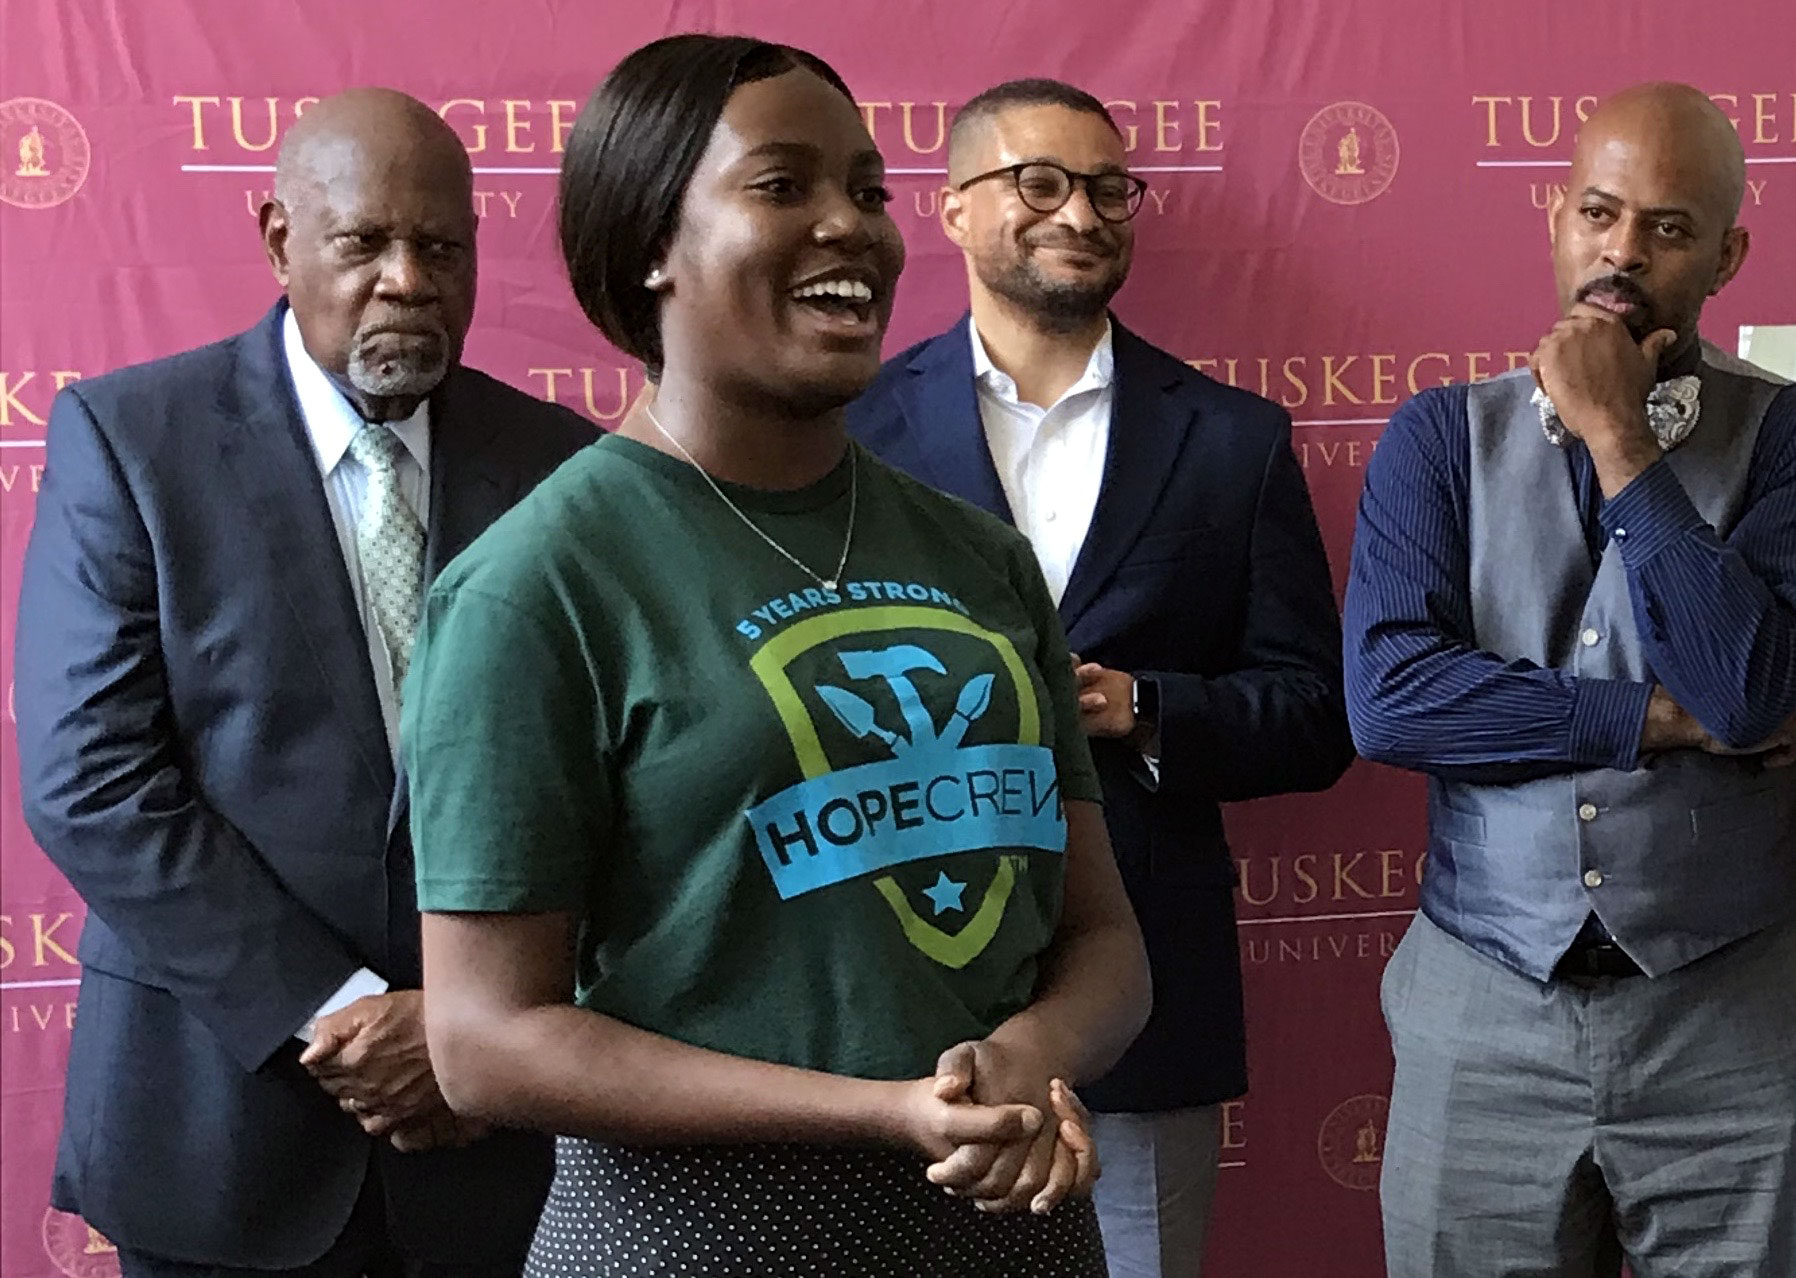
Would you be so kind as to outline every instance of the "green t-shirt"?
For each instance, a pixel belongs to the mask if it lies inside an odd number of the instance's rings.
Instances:
[[[405,694],[403,728],[421,909],[428,911],[570,911],[580,918],[576,999],[581,1005],[693,1045],[847,1075],[899,1079],[927,1074],[946,1045],[985,1034],[1031,1000],[1061,907],[1066,826],[1060,800],[1101,797],[1077,714],[1076,688],[1060,623],[1027,541],[995,519],[909,479],[858,448],[817,485],[784,494],[725,488],[747,515],[798,559],[826,574],[840,556],[854,471],[858,492],[853,545],[839,590],[823,590],[746,527],[688,464],[613,436],[579,453],[449,565],[430,592]]]

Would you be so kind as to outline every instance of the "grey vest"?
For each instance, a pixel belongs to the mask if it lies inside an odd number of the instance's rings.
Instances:
[[[1754,762],[1680,750],[1646,758],[1635,772],[1592,769],[1504,786],[1431,780],[1429,861],[1421,895],[1423,909],[1437,924],[1491,957],[1544,982],[1592,911],[1645,973],[1657,977],[1796,912],[1796,769],[1763,770]],[[1474,642],[1480,650],[1585,677],[1650,682],[1618,546],[1612,539],[1594,572],[1564,454],[1545,438],[1530,398],[1535,384],[1526,369],[1470,387],[1468,401],[1471,454],[1468,520]],[[1667,459],[1702,517],[1726,537],[1740,517],[1749,466],[1765,411],[1781,384],[1773,375],[1703,345],[1700,424]]]

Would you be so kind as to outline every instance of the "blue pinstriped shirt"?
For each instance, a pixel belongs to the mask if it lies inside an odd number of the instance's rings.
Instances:
[[[1404,405],[1390,423],[1367,468],[1354,543],[1344,619],[1348,711],[1358,749],[1368,759],[1473,783],[1501,783],[1587,768],[1635,769],[1651,683],[1587,678],[1478,650],[1473,642],[1466,519],[1471,460],[1465,386],[1429,389]],[[1668,466],[1660,462],[1605,502],[1587,451],[1575,441],[1567,451],[1567,480],[1578,500],[1593,561],[1613,537],[1620,545],[1635,616],[1653,677],[1720,742],[1742,748],[1763,740],[1796,711],[1796,387],[1786,387],[1770,404],[1755,447],[1741,519],[1725,538],[1705,522]]]

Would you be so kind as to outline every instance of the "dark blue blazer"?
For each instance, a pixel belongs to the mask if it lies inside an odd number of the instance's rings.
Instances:
[[[463,1150],[400,1155],[360,1131],[298,1064],[293,1034],[356,968],[366,965],[399,989],[419,984],[418,924],[402,784],[397,784],[359,615],[281,347],[284,300],[253,330],[214,345],[70,385],[53,402],[46,466],[24,565],[16,642],[16,707],[23,807],[34,837],[89,905],[53,1200],[122,1246],[197,1264],[293,1268],[317,1258],[340,1233],[376,1156],[396,1223],[426,1255],[457,1263],[506,1262],[526,1248],[552,1172],[547,1138],[506,1132]],[[580,418],[467,368],[455,368],[433,396],[427,572],[432,573],[597,432]]]
[[[1154,978],[1154,1008],[1146,1029],[1111,1074],[1081,1091],[1099,1111],[1154,1111],[1215,1103],[1246,1091],[1243,1009],[1232,894],[1236,876],[1224,837],[1219,803],[1331,786],[1353,758],[1343,704],[1340,632],[1327,562],[1303,476],[1290,447],[1290,417],[1265,399],[1216,382],[1114,323],[1114,409],[1099,500],[1059,609],[1073,652],[1154,684],[1161,732],[1160,777],[1156,784],[1136,751],[1117,741],[1093,741],[1115,853],[1143,930]],[[926,482],[1013,521],[980,424],[967,320],[892,359],[848,414],[851,432],[882,458]]]

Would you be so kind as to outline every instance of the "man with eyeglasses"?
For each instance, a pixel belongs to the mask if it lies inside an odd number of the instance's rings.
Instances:
[[[1341,687],[1340,636],[1328,566],[1282,408],[1208,378],[1117,324],[1107,307],[1126,279],[1146,182],[1129,172],[1122,135],[1100,100],[1060,81],[1023,79],[988,90],[965,105],[953,122],[940,222],[966,260],[972,312],[950,330],[895,357],[849,414],[855,436],[888,461],[1013,523],[1031,538],[1078,661],[1083,719],[1102,778],[1108,827],[1154,966],[1155,1006],[1147,1028],[1112,1074],[1083,1085],[1105,1171],[1095,1192],[1112,1278],[1188,1278],[1198,1274],[1221,1141],[1221,1105],[1246,1091],[1242,995],[1232,896],[1235,879],[1218,804],[1333,784],[1352,758]]]

